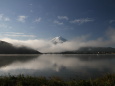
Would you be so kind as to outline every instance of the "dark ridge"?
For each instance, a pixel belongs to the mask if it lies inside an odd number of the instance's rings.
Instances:
[[[115,54],[115,48],[109,47],[82,47],[77,50],[71,51],[60,52],[57,54]]]
[[[4,41],[0,41],[0,54],[42,54],[38,51],[24,46],[20,47],[16,47],[9,43]]]

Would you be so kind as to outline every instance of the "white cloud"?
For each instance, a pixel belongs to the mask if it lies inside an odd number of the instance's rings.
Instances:
[[[82,18],[80,19],[76,19],[72,21],[69,22],[72,23],[76,23],[81,24],[89,22],[93,22],[95,20],[91,18]]]
[[[0,20],[4,19],[3,18],[3,14],[0,14]]]
[[[70,19],[66,16],[58,16],[58,19],[63,20],[68,20]]]
[[[59,25],[63,25],[63,22],[62,22],[55,20],[54,23]]]
[[[31,14],[33,11],[34,10],[30,10]]]
[[[89,37],[92,35],[84,35],[76,38],[72,40],[68,40],[68,41],[61,44],[62,43],[54,45],[50,40],[37,39],[31,40],[18,40],[7,38],[3,38],[0,40],[6,41],[15,45],[15,46],[19,46],[24,45],[28,47],[30,47],[37,50],[41,52],[58,52],[67,51],[76,50],[80,48],[81,47],[115,47],[115,30],[114,28],[110,29],[112,28],[109,28],[106,34],[107,38],[101,37],[98,38],[94,40],[89,40]],[[21,36],[20,34],[18,35],[19,34],[15,35],[13,36]],[[29,35],[23,35],[22,33],[22,36],[27,36]],[[110,39],[107,39],[108,38]]]
[[[7,17],[3,19],[5,20],[3,21],[9,21],[11,20]]]
[[[29,4],[31,6],[34,4]]]
[[[4,32],[6,33],[2,33],[0,37],[24,37],[31,38],[35,38],[37,36],[33,35],[30,35],[22,33],[12,32]]]
[[[25,21],[27,18],[27,16],[18,16],[18,19],[17,20],[21,22],[25,22]]]
[[[4,36],[11,37],[37,37],[33,35],[27,35],[15,34],[4,34]]]
[[[115,20],[110,20],[109,22],[110,24],[114,22],[115,22]]]
[[[0,24],[0,28],[7,28],[9,27],[5,24]]]
[[[42,17],[41,19],[40,17],[34,20],[36,21],[33,21],[38,23],[41,22]]]
[[[9,21],[12,20],[8,17],[4,16],[4,14],[0,14],[0,21]]]
[[[13,32],[6,32],[4,33],[13,34],[23,34],[25,33],[21,33]]]
[[[115,29],[111,27],[106,31],[106,33],[107,37],[112,40],[115,41]]]
[[[4,23],[0,24],[0,28],[1,28],[4,29],[2,28],[7,29],[12,29],[12,26],[10,26],[6,24],[2,24]]]

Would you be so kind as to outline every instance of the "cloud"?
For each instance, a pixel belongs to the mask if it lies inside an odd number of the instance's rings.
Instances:
[[[13,32],[6,32],[4,33],[13,34],[23,34],[25,33],[21,33]]]
[[[12,20],[8,17],[4,16],[4,14],[0,14],[0,21],[9,21]]]
[[[36,21],[33,21],[37,23],[41,22],[42,17],[41,19],[40,17],[34,20]]]
[[[91,18],[82,18],[80,19],[76,19],[72,21],[69,22],[72,23],[76,23],[81,24],[89,22],[93,22],[95,20]]]
[[[33,11],[34,10],[30,10],[31,14]]]
[[[3,19],[5,20],[3,21],[9,21],[11,20],[7,17]]]
[[[12,32],[6,32],[4,33],[0,36],[1,37],[24,37],[31,38],[35,38],[37,36],[33,35],[30,35],[22,33]]]
[[[100,37],[96,39],[90,40],[89,39],[91,35],[85,35],[75,38],[71,40],[69,40],[61,44],[62,43],[58,44],[55,44],[57,45],[53,44],[50,40],[39,39],[29,40],[17,40],[9,38],[3,38],[0,40],[6,41],[10,43],[11,43],[16,46],[20,46],[24,45],[25,46],[30,47],[37,50],[41,52],[60,52],[67,51],[76,50],[80,48],[81,47],[115,47],[115,29],[113,28],[109,28],[106,33],[106,38],[104,37]],[[11,36],[21,36],[20,34],[18,35],[19,34],[15,35],[15,34]],[[22,33],[22,36],[30,36],[28,35],[23,35]]]
[[[29,4],[31,6],[34,4]]]
[[[6,24],[2,24],[4,23],[0,24],[0,28],[1,28],[4,29],[2,28],[7,29],[12,29],[12,26],[10,26]]]
[[[0,14],[0,20],[4,19],[3,18],[3,14]]]
[[[58,16],[58,19],[63,20],[68,20],[70,19],[66,16]]]
[[[18,19],[16,19],[20,22],[25,22],[25,21],[27,18],[27,16],[18,16]]]
[[[60,25],[63,25],[63,22],[62,22],[55,20],[53,23]]]
[[[115,20],[110,20],[109,22],[110,24],[115,22]]]
[[[106,37],[107,35],[108,39],[112,39],[110,40],[115,41],[115,29],[111,27],[109,27],[109,28],[106,32]]]
[[[26,35],[22,34],[24,35],[20,34],[4,34],[4,36],[11,37],[37,37],[33,35]]]

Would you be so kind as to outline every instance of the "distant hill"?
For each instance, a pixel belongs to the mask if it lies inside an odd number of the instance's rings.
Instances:
[[[38,51],[24,46],[20,47],[16,47],[9,43],[4,41],[0,41],[0,54],[40,54],[40,52]]]
[[[61,52],[63,54],[110,54],[115,53],[115,48],[109,47],[82,47],[77,50],[73,51],[69,51]]]

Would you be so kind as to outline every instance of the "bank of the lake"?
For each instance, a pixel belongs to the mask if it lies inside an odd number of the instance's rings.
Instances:
[[[115,74],[106,74],[108,75],[104,75],[104,76],[93,79],[83,80],[84,79],[75,80],[71,80],[73,79],[66,81],[63,80],[63,79],[56,77],[44,78],[46,77],[38,77],[26,76],[22,75],[14,76],[8,75],[10,76],[1,76],[0,79],[0,86],[115,86]]]

